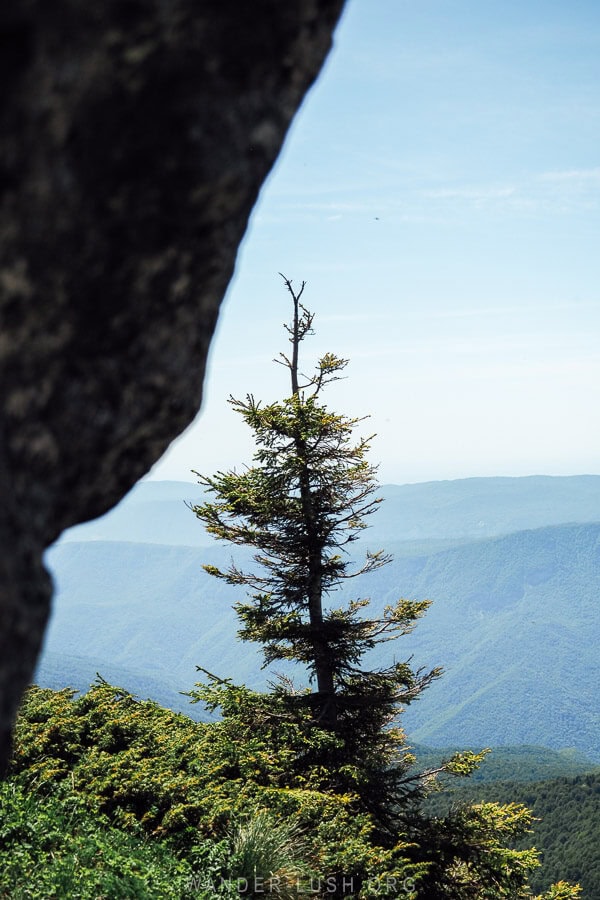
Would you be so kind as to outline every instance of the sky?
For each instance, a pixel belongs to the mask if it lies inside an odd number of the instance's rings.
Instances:
[[[305,372],[327,350],[350,360],[345,380],[329,387],[324,398],[331,410],[353,416],[369,415],[361,433],[376,433],[369,460],[378,465],[380,483],[403,483],[495,475],[600,473],[600,4],[595,0],[349,0],[324,70],[302,106],[252,216],[211,348],[202,412],[151,472],[150,478],[194,481],[191,469],[207,474],[252,462],[252,434],[226,402],[229,395],[274,401],[290,394],[284,369],[271,362],[287,344],[282,325],[292,312],[279,272],[306,286],[303,300],[315,314],[315,336],[302,345]]]

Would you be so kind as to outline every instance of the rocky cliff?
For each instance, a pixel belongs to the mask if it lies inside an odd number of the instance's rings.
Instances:
[[[43,550],[67,526],[97,516],[115,503],[191,420],[200,404],[205,361],[220,302],[233,271],[236,252],[261,185],[277,155],[291,119],[325,58],[343,0],[202,0],[109,0],[88,4],[77,0],[3,0],[0,12],[0,373],[2,388],[0,424],[0,762],[6,760],[14,711],[33,671],[48,615],[52,587],[40,561]]]

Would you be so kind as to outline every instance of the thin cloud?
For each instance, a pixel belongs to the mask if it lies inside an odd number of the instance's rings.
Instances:
[[[491,306],[474,306],[465,308],[447,309],[440,309],[429,311],[426,316],[430,319],[447,319],[480,318],[499,316],[523,316],[524,312],[537,315],[563,311],[575,312],[581,310],[598,309],[599,304],[598,300],[544,303],[540,308],[532,307],[525,301],[518,304],[511,304]]]
[[[478,202],[484,202],[507,198],[513,196],[516,192],[515,186],[507,186],[505,187],[483,187],[443,188],[424,191],[424,196],[434,199],[463,199]]]
[[[553,171],[542,173],[539,177],[541,181],[563,182],[596,182],[600,184],[600,167],[595,168],[583,169],[576,169]]]
[[[467,308],[463,308],[448,310],[434,310],[428,314],[428,318],[433,319],[443,319],[474,318],[498,316],[510,316],[523,313],[523,304],[518,305],[513,305],[486,307],[479,307],[475,306]]]
[[[342,323],[346,322],[351,323],[372,323],[378,321],[390,321],[395,322],[397,318],[396,314],[386,313],[374,313],[370,312],[367,313],[319,314],[318,319],[319,323]]]

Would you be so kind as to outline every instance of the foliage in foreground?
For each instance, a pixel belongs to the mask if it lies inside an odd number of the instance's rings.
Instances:
[[[141,830],[123,831],[110,825],[106,818],[90,813],[75,793],[64,790],[63,786],[50,795],[25,789],[15,780],[0,784],[0,898],[7,900],[64,900],[64,898],[126,900],[153,900],[156,896],[169,900],[184,900],[193,895],[187,889],[191,875],[191,868],[185,860],[179,859],[162,843],[148,840]]]
[[[70,691],[30,690],[19,717],[11,778],[2,788],[0,823],[0,896],[19,898],[107,897],[200,898],[238,896],[255,864],[266,891],[271,877],[282,895],[297,896],[297,885],[320,887],[322,896],[336,896],[329,888],[345,874],[354,878],[354,897],[453,898],[492,897],[528,898],[527,873],[535,864],[532,850],[507,850],[508,839],[529,827],[525,810],[487,803],[454,817],[417,817],[392,848],[377,843],[372,819],[351,794],[339,795],[325,788],[328,774],[308,763],[316,745],[320,754],[332,736],[286,714],[282,702],[277,725],[263,695],[226,685],[203,689],[226,695],[222,721],[201,724],[149,702],[138,702],[126,692],[102,682],[78,699]],[[578,896],[571,887],[545,896],[565,900]],[[34,857],[36,886],[30,880]]]

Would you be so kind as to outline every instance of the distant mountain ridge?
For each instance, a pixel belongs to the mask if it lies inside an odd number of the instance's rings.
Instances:
[[[558,524],[485,538],[477,528],[504,529],[513,523],[548,516],[589,517],[600,505],[600,476],[579,476],[571,478],[478,479],[381,489],[387,500],[372,518],[367,544],[394,552],[394,563],[352,584],[347,596],[371,596],[376,608],[400,596],[433,599],[433,605],[413,634],[398,641],[396,656],[427,668],[442,664],[446,674],[406,711],[403,722],[412,740],[436,746],[540,744],[557,749],[571,747],[600,760],[600,702],[595,687],[600,680],[596,649],[600,638],[600,524]],[[133,677],[121,686],[147,696],[185,710],[187,701],[178,692],[191,689],[199,664],[221,676],[259,686],[266,680],[256,648],[235,640],[237,624],[231,605],[244,594],[203,573],[203,563],[226,564],[233,554],[240,561],[240,550],[213,543],[177,495],[195,499],[189,485],[147,482],[106,518],[74,530],[47,554],[57,582],[56,607],[37,680],[58,686],[61,654],[66,678],[77,673],[80,687],[87,668],[92,680],[97,670],[107,679]],[[198,537],[196,548],[180,544],[179,520],[171,520],[171,542],[162,545],[138,538],[157,534],[154,516],[176,508],[189,519],[184,528]],[[130,541],[97,541],[98,534],[111,528],[119,535],[127,525]],[[497,497],[482,527],[477,519],[484,498]],[[444,531],[444,526],[476,530],[475,538]],[[404,521],[393,523],[401,505]],[[549,510],[548,490],[557,504]],[[423,536],[424,531],[436,532],[430,540]],[[411,540],[397,538],[410,532]]]
[[[394,541],[487,537],[549,525],[600,521],[600,475],[546,476],[476,478],[402,485],[383,485],[379,492],[385,501],[369,519],[368,540],[376,544]],[[138,484],[116,508],[101,518],[69,530],[62,541],[103,540],[198,546],[211,542],[201,524],[186,506],[186,502],[199,502],[204,491],[197,483],[146,481]]]

